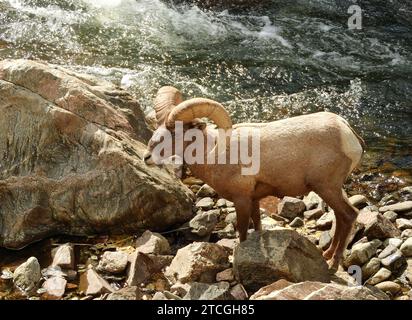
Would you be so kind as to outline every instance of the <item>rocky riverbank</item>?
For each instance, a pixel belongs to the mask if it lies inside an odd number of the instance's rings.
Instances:
[[[141,159],[150,130],[138,103],[130,93],[95,78],[43,63],[24,60],[5,60],[0,63],[0,159],[0,299],[72,299],[76,300],[155,299],[261,299],[265,300],[288,299],[412,299],[412,190],[410,186],[392,187],[373,197],[357,194],[353,180],[349,185],[350,200],[360,211],[342,267],[333,276],[328,270],[321,251],[329,245],[335,229],[333,213],[314,192],[302,198],[264,199],[261,203],[263,233],[251,232],[247,241],[239,245],[235,229],[236,210],[231,202],[219,197],[211,187],[187,173],[182,183],[166,168],[147,167]],[[347,273],[355,267],[357,282]]]

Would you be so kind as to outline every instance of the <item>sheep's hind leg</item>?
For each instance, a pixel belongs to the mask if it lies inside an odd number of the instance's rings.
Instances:
[[[251,199],[243,198],[236,198],[238,199],[234,199],[234,202],[236,210],[237,224],[237,230],[239,233],[239,238],[240,242],[245,241],[247,237],[247,233],[253,206],[253,202]]]

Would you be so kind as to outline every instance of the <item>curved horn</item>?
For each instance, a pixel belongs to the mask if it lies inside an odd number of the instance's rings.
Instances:
[[[206,117],[213,121],[218,127],[226,130],[232,128],[232,122],[228,113],[223,106],[219,103],[210,99],[202,98],[195,98],[188,100],[181,103],[174,108],[172,110],[167,119],[166,126],[173,126],[175,121],[183,121],[184,123],[191,122],[193,119]]]
[[[164,123],[168,117],[168,116],[172,109],[183,101],[181,92],[177,89],[171,86],[164,86],[159,89],[154,102],[154,108],[156,115],[157,124],[160,125]]]

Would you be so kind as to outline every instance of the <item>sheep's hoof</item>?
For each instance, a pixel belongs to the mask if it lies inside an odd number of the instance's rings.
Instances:
[[[331,259],[327,261],[329,273],[331,274],[335,274],[338,270],[339,266],[339,260],[334,258]]]

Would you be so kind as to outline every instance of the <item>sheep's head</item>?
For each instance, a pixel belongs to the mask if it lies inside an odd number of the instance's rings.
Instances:
[[[221,104],[213,100],[202,98],[195,98],[183,102],[181,93],[175,88],[167,86],[160,89],[155,100],[155,104],[154,108],[156,113],[157,128],[149,142],[147,150],[144,156],[144,161],[148,164],[161,164],[173,156],[177,156],[183,159],[183,153],[186,147],[192,141],[185,141],[184,136],[187,131],[191,129],[196,129],[202,132],[205,130],[206,124],[199,119],[204,118],[208,118],[213,121],[218,127],[226,130],[232,128],[232,123],[229,115]]]

